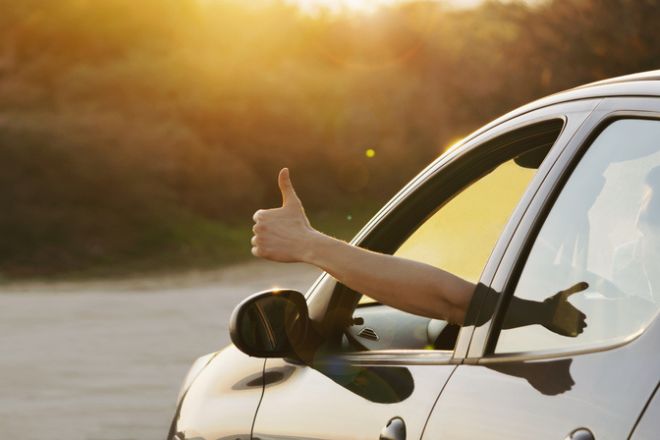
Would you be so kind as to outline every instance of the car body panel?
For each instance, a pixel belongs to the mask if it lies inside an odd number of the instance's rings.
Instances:
[[[525,439],[535,438],[564,439],[575,429],[588,428],[596,439],[622,439],[627,437],[657,383],[660,370],[660,353],[657,349],[660,341],[660,323],[657,318],[650,328],[635,340],[618,348],[567,357],[526,361],[512,360],[474,365],[465,364],[458,367],[440,397],[429,420],[423,439],[464,439],[487,438]]]
[[[175,431],[181,433],[178,438],[205,440],[218,440],[222,439],[241,440],[250,440],[253,420],[262,395],[264,359],[250,357],[241,352],[235,346],[231,345],[218,353],[204,369],[199,373],[183,396],[175,422]]]
[[[660,432],[660,395],[658,392],[659,383],[656,387],[654,394],[649,401],[636,426],[630,438],[633,440],[650,440],[657,439]]]
[[[266,387],[255,422],[254,437],[261,440],[288,439],[322,440],[369,440],[377,438],[390,419],[400,417],[406,421],[408,438],[419,438],[424,424],[434,402],[456,365],[449,365],[449,353],[435,357],[435,361],[445,365],[426,364],[414,365],[405,360],[376,358],[368,353],[345,356],[330,360],[326,366],[313,367],[288,363],[280,359],[268,359],[266,371],[286,371],[284,380]]]
[[[430,418],[424,438],[472,438],[485,436],[497,438],[564,438],[575,429],[588,428],[596,438],[626,438],[658,382],[660,370],[660,324],[657,317],[642,335],[636,334],[626,340],[598,346],[575,348],[566,351],[518,353],[507,355],[491,355],[498,329],[498,317],[505,310],[496,310],[494,315],[483,325],[475,328],[465,365],[458,367],[442,394]],[[626,117],[660,117],[660,98],[617,97],[603,100],[576,134],[572,141],[562,153],[529,207],[500,262],[490,287],[494,292],[510,292],[515,281],[516,271],[524,261],[528,249],[554,200],[552,195],[558,193],[577,160],[603,125],[613,118]],[[471,412],[481,415],[468,424],[460,422]]]
[[[502,123],[530,112],[559,104],[588,99],[595,99],[617,97],[660,97],[660,84],[658,70],[627,76],[614,78],[581,86],[547,96],[520,107],[492,121],[468,136],[470,138],[489,130]]]
[[[194,380],[183,397],[177,429],[185,431],[185,438],[224,439],[246,439],[254,419],[254,437],[261,440],[290,439],[374,439],[392,417],[402,417],[408,425],[408,438],[564,438],[576,428],[587,427],[600,439],[629,437],[637,422],[636,437],[657,427],[657,396],[638,420],[658,384],[660,328],[657,318],[643,333],[613,346],[589,347],[585,350],[562,353],[520,353],[513,356],[491,355],[499,315],[504,311],[495,308],[492,316],[479,326],[467,325],[461,328],[454,353],[423,350],[348,353],[320,358],[310,367],[290,360],[249,358],[231,345],[217,356]],[[553,118],[565,119],[564,129],[534,177],[498,241],[481,276],[481,283],[495,292],[505,292],[544,218],[553,195],[557,193],[581,150],[605,119],[622,115],[652,116],[660,111],[660,70],[629,77],[616,78],[549,96],[508,113],[471,134],[432,163],[396,194],[353,239],[352,244],[363,245],[380,224],[432,177],[488,141],[517,128]],[[306,294],[311,318],[320,326],[341,302],[335,279],[323,273]],[[472,305],[478,313],[480,304]]]

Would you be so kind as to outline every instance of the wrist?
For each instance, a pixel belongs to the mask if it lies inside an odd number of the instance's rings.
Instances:
[[[316,230],[312,229],[305,241],[305,245],[302,252],[301,261],[319,267],[323,269],[323,256],[326,252],[326,250],[332,243],[335,239],[324,234]]]

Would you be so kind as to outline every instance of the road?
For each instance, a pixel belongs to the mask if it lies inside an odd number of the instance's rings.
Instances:
[[[307,266],[261,262],[257,261],[217,271],[166,278],[121,281],[47,284],[27,283],[0,287],[0,431],[3,439],[159,440],[164,438],[174,409],[176,394],[188,368],[196,357],[219,349],[228,344],[228,318],[235,305],[249,294],[276,286],[294,288],[304,292],[318,275],[318,271]]]

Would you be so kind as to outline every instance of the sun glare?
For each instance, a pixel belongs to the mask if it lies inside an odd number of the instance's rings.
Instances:
[[[381,7],[405,2],[410,0],[286,0],[292,3],[298,5],[303,11],[311,13],[317,12],[322,10],[326,10],[334,12],[348,11],[357,12],[372,12]]]
[[[290,3],[296,5],[302,10],[308,13],[314,14],[324,10],[334,12],[350,12],[367,13],[376,11],[378,8],[408,2],[421,1],[423,0],[284,0]],[[478,6],[484,0],[426,0],[429,1],[436,1],[450,7],[467,8]],[[523,0],[524,2],[531,3],[540,0]]]

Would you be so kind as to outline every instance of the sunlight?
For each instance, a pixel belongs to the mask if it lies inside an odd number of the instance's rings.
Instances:
[[[397,4],[418,1],[420,0],[284,0],[289,3],[297,5],[302,11],[313,14],[323,10],[333,12],[346,12],[369,13],[376,11],[379,7],[389,6]],[[484,0],[435,0],[442,3],[446,6],[467,8],[479,5]]]
[[[289,2],[295,4],[300,7],[303,11],[313,13],[322,10],[326,10],[334,12],[350,11],[355,12],[372,12],[381,7],[405,2],[410,0],[286,0]]]

